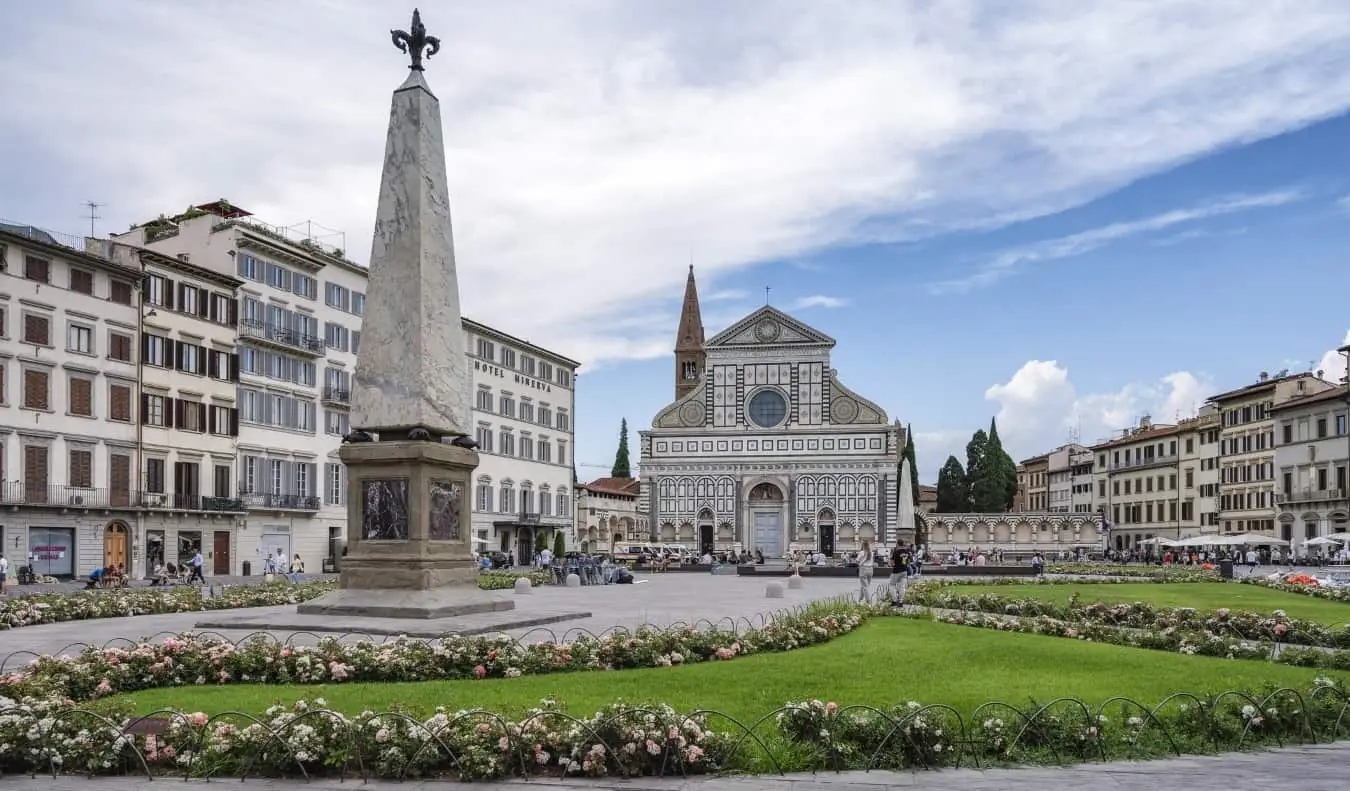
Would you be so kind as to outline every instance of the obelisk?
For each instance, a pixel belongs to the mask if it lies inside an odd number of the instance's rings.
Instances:
[[[428,35],[416,9],[409,31],[391,31],[394,44],[411,58],[408,77],[393,95],[373,240],[361,348],[356,361],[350,432],[339,452],[348,472],[348,555],[342,559],[339,590],[298,607],[301,614],[429,619],[514,608],[512,599],[480,591],[470,545],[468,494],[479,458],[464,428],[469,425],[471,381],[461,320],[439,103],[424,78],[423,61],[439,52],[439,39]]]
[[[909,461],[906,457],[901,463],[898,491],[897,524],[897,542],[904,541],[911,543],[915,540],[916,532],[916,525],[914,495],[911,480],[912,476]]]

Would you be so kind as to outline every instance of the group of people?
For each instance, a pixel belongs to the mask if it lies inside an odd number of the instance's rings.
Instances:
[[[264,560],[264,573],[268,575],[286,575],[293,584],[298,584],[301,575],[305,573],[303,561],[297,552],[288,564],[284,552],[279,548],[274,555],[269,554]]]
[[[921,572],[922,565],[917,553],[903,542],[899,542],[892,550],[889,559],[891,571],[889,580],[892,606],[898,608],[902,606],[907,587],[911,576],[918,576]],[[868,541],[864,541],[860,549],[853,558],[859,570],[860,598],[864,603],[872,603],[872,582],[878,558]]]

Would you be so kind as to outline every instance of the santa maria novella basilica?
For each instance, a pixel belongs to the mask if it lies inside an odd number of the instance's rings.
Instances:
[[[745,549],[777,558],[796,550],[835,552],[855,550],[865,540],[888,545],[897,540],[913,541],[912,530],[899,531],[897,516],[898,473],[905,436],[900,423],[890,424],[882,407],[843,386],[830,362],[834,339],[767,304],[706,341],[694,276],[691,267],[676,341],[674,400],[654,417],[650,430],[641,433],[641,477],[656,540],[706,551]]]

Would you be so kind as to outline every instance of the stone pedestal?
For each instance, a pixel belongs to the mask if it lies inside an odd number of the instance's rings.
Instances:
[[[472,477],[479,455],[472,450],[432,441],[394,441],[346,444],[339,453],[348,473],[348,554],[342,561],[339,590],[299,606],[298,612],[306,615],[430,619],[514,609],[513,600],[477,588],[478,569],[472,557],[470,521]]]

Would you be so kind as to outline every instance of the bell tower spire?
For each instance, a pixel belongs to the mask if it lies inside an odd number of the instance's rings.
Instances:
[[[677,401],[696,388],[704,373],[706,358],[704,348],[705,338],[693,265],[690,264],[675,348],[675,396]]]

